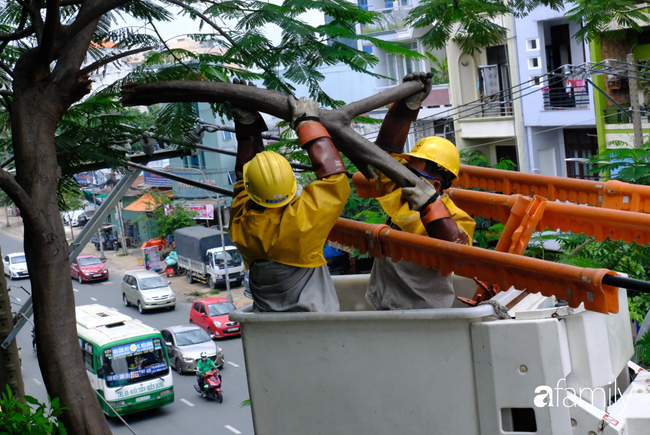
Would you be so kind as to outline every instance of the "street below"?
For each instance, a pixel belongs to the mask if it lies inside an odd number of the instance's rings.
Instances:
[[[196,377],[192,374],[180,375],[173,370],[175,401],[170,405],[153,410],[124,416],[125,420],[138,435],[177,433],[226,435],[239,434],[253,434],[251,407],[240,408],[240,404],[249,397],[241,337],[215,341],[223,349],[226,363],[222,371],[224,403],[210,402],[203,398],[195,391]],[[141,315],[135,307],[125,307],[122,302],[121,291],[122,274],[110,270],[110,281],[87,284],[73,283],[76,305],[99,304],[110,307],[159,330],[169,326],[188,324],[191,302],[179,295],[175,311],[155,310]],[[32,351],[31,338],[31,325],[27,325],[18,333],[17,340],[20,351],[26,393],[43,402],[47,401],[47,394],[39,367],[36,354]],[[29,279],[13,280],[7,279],[12,303],[12,311],[17,312],[32,292]],[[23,251],[23,239],[0,231],[0,243],[3,255]],[[129,434],[133,433],[117,418],[107,418],[113,434]]]

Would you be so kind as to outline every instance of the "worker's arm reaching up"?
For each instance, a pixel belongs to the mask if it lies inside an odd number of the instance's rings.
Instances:
[[[318,102],[301,97],[299,100],[291,99],[289,100],[292,107],[292,116],[291,127],[297,132],[302,148],[306,150],[312,163],[315,175],[319,180],[336,174],[347,173],[340,154],[334,145],[329,134],[318,118],[319,112]]]
[[[235,126],[236,136],[238,144],[235,171],[237,180],[243,179],[243,168],[246,163],[253,159],[257,153],[264,151],[264,146],[261,133],[268,130],[268,128],[259,112],[255,111],[251,111],[234,106],[229,102],[225,100],[224,105],[231,113],[235,121]],[[244,80],[233,79],[233,84],[247,85]],[[251,81],[248,86],[255,86]]]
[[[440,193],[442,192],[440,180],[432,180],[431,183],[422,177],[420,178],[414,187],[402,188],[402,193],[408,202],[412,210],[419,212],[421,221],[427,232],[430,237],[448,241],[455,243],[467,244],[469,240],[469,236],[459,227],[451,213],[443,201]]]
[[[424,86],[422,90],[392,104],[383,122],[375,142],[379,147],[390,153],[402,153],[404,145],[408,136],[411,123],[416,121],[422,103],[427,97],[431,91],[433,73],[416,72],[407,75],[403,78],[403,82],[420,80]]]

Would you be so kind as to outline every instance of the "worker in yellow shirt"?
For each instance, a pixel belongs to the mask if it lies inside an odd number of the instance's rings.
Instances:
[[[420,177],[415,187],[400,188],[378,170],[375,184],[378,194],[377,200],[389,217],[389,224],[395,229],[457,243],[472,245],[475,222],[469,215],[459,208],[443,192],[459,174],[460,158],[456,147],[446,139],[434,136],[421,139],[409,153],[403,153],[411,122],[416,120],[421,105],[431,91],[431,73],[414,73],[406,76],[404,80],[420,80],[425,85],[423,90],[393,104],[385,118],[375,143]],[[455,297],[451,275],[446,277],[436,270],[402,260],[395,263],[388,256],[375,260],[371,273],[366,299],[377,310],[450,308]]]
[[[291,101],[293,118],[290,126],[297,131],[300,142],[309,155],[317,179],[302,189],[300,196],[296,196],[297,183],[289,162],[279,154],[265,150],[260,133],[268,129],[259,113],[246,111],[229,106],[234,118],[238,146],[235,172],[238,179],[234,191],[229,232],[250,271],[249,280],[255,312],[330,312],[339,310],[339,304],[323,254],[323,248],[329,233],[339,217],[350,193],[350,189],[345,166],[326,129],[320,124],[318,103],[304,98]]]

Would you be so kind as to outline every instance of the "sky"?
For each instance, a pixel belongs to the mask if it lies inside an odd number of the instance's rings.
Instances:
[[[213,29],[209,26],[204,24],[203,31],[199,31],[199,21],[194,21],[185,15],[181,15],[181,8],[177,7],[173,7],[172,12],[177,18],[172,22],[156,24],[157,29],[166,42],[173,42],[189,33],[213,33]],[[324,13],[317,11],[310,11],[300,16],[303,21],[311,25],[319,25],[324,23]],[[281,31],[279,27],[273,24],[265,26],[265,32],[268,38],[274,43],[278,43],[281,38]],[[123,27],[128,26],[139,27],[143,25],[143,22],[129,18],[121,22],[115,27]],[[234,21],[215,20],[216,25],[234,28],[237,23]],[[155,34],[151,26],[147,25],[147,33]],[[271,0],[271,3],[280,4],[282,0]]]

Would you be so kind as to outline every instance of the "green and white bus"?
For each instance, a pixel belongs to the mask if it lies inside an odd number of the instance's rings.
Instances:
[[[170,404],[174,401],[173,381],[165,345],[162,335],[159,331],[114,309],[94,304],[76,307],[77,330],[82,354],[91,383],[96,391],[105,400],[98,399],[103,410],[108,416],[124,415]]]

